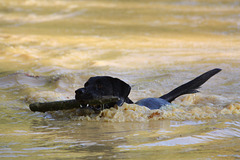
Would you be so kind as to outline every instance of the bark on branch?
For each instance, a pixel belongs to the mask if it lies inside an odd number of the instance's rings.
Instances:
[[[76,99],[68,100],[59,101],[47,102],[39,102],[33,103],[29,105],[30,110],[34,112],[38,111],[39,112],[55,111],[62,110],[66,110],[76,108],[80,108],[80,106],[86,106],[87,104],[92,105],[102,105],[110,103],[116,103],[119,99],[118,97],[110,96],[105,96],[100,99],[84,100],[74,100]],[[89,107],[84,107],[85,109]],[[91,111],[90,109],[89,112]],[[94,112],[93,109],[92,111]]]

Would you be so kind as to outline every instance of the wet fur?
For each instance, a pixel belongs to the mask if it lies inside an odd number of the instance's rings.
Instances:
[[[103,96],[116,96],[120,98],[120,100],[116,103],[120,107],[124,102],[130,104],[134,102],[130,100],[128,96],[130,92],[131,88],[128,84],[121,80],[117,78],[115,78],[108,76],[95,76],[97,77],[92,77],[84,84],[84,88],[79,88],[79,89],[75,91],[75,98],[76,100],[83,99],[93,99],[100,98]],[[174,100],[178,97],[185,94],[190,94],[199,92],[197,89],[209,79],[216,74],[222,70],[218,68],[215,69],[211,70],[182,85],[176,88],[170,92],[158,98],[148,98],[142,99],[136,102],[136,104],[143,106],[145,106],[151,109],[158,109],[165,105],[169,105]],[[107,104],[107,108],[113,107],[115,104]]]

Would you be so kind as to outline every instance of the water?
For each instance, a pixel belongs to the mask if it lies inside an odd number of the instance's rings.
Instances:
[[[186,1],[141,1],[69,1],[65,0],[45,1],[26,0],[21,2],[17,0],[1,0],[0,5],[0,105],[1,109],[0,138],[0,159],[147,159],[240,159],[239,149],[240,125],[239,116],[240,110],[239,69],[240,63],[240,5],[238,1],[231,0],[207,1],[198,0]],[[99,75],[107,75],[120,78],[132,86],[130,97],[133,101],[148,97],[158,97],[205,72],[216,67],[224,69],[201,87],[200,93],[180,97],[173,102],[174,104],[161,110],[151,111],[143,107],[125,104],[122,108],[106,110],[99,116],[93,117],[79,117],[75,110],[44,113],[34,113],[29,110],[28,104],[38,101],[52,101],[74,98],[74,90],[81,87],[89,77]]]

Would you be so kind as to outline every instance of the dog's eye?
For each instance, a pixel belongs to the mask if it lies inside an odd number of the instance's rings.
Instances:
[[[95,86],[97,90],[101,90],[103,87],[103,85],[101,81],[99,79],[98,81],[97,79],[96,84]]]
[[[96,86],[97,89],[102,89],[103,87],[104,86],[100,83],[99,82]]]

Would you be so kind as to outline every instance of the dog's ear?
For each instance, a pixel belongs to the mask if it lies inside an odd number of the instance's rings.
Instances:
[[[130,85],[129,85],[123,81],[117,78],[113,78],[111,77],[110,81],[111,81],[113,89],[113,96],[118,96],[120,99],[117,103],[118,106],[121,106],[125,101],[129,99],[128,96],[131,90],[131,89]]]

